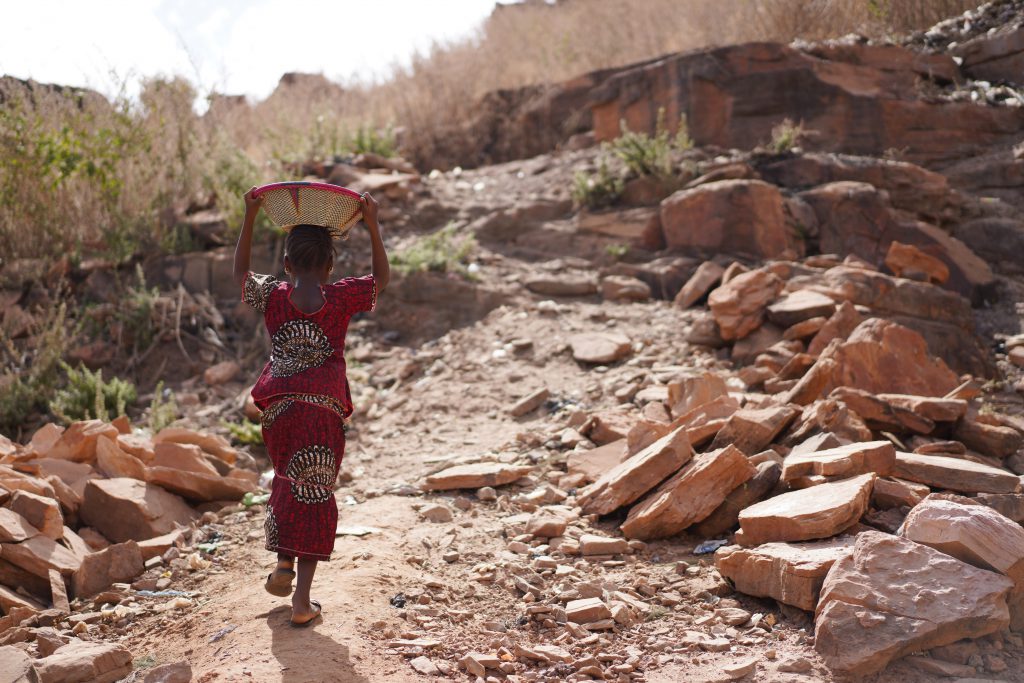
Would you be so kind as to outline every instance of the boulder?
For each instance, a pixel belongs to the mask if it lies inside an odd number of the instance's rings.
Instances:
[[[949,269],[941,260],[922,251],[915,246],[894,241],[890,245],[884,261],[886,266],[898,277],[905,277],[911,279],[921,279],[938,284],[944,284],[949,278]]]
[[[145,570],[143,554],[135,540],[108,546],[103,550],[86,555],[72,577],[72,586],[75,597],[86,598],[107,589],[115,582],[130,583]]]
[[[579,540],[579,550],[580,554],[585,556],[604,555],[617,555],[629,552],[629,544],[625,539],[602,536],[594,534],[583,534]]]
[[[577,230],[621,239],[650,250],[659,250],[664,248],[664,239],[661,228],[658,209],[645,207],[631,209],[596,212],[582,210],[577,213],[574,219]],[[652,204],[657,203],[662,197],[652,197]]]
[[[108,423],[98,420],[87,420],[73,423],[67,427],[49,450],[45,453],[46,457],[89,463],[93,462],[95,458],[96,440],[102,435],[114,440],[120,435],[116,427]]]
[[[574,335],[569,341],[574,358],[579,362],[591,364],[604,364],[611,363],[624,359],[631,351],[631,344],[629,338],[622,334],[611,332],[593,332]]]
[[[830,393],[829,398],[843,402],[861,417],[869,428],[878,431],[888,431],[898,433],[911,432],[921,434],[930,434],[935,428],[935,423],[931,420],[905,408],[892,404],[877,396],[866,391],[849,387],[838,387]]]
[[[39,576],[11,563],[0,557],[0,586],[13,586],[23,588],[27,593],[40,601],[44,601],[50,593],[49,580]],[[0,610],[8,608],[0,598]]]
[[[118,445],[120,438],[116,442],[105,435],[98,437],[96,445],[96,468],[108,478],[114,478],[127,477],[145,481],[145,467],[142,461],[135,456],[125,451]]]
[[[1014,493],[1016,494],[979,494],[973,498],[986,506],[990,507],[1006,517],[1018,523],[1024,522],[1024,494]]]
[[[644,540],[669,537],[706,518],[723,502],[729,493],[752,477],[756,471],[741,451],[733,446],[727,446],[719,450],[696,455],[680,469],[678,473],[666,481],[642,501],[632,508],[620,528],[626,537]]]
[[[611,618],[611,613],[607,605],[599,597],[594,597],[569,601],[565,607],[566,617],[569,621],[580,624],[585,624]]]
[[[756,464],[754,475],[746,482],[736,487],[715,510],[702,521],[692,527],[693,533],[702,538],[712,538],[717,537],[735,527],[738,522],[738,516],[741,511],[766,496],[778,483],[781,472],[781,464],[768,460]]]
[[[494,462],[481,463],[452,466],[434,474],[428,475],[421,484],[421,488],[426,491],[431,491],[465,489],[474,489],[484,487],[496,487],[511,483],[531,473],[534,468],[527,466],[520,466]]]
[[[785,283],[776,275],[768,269],[759,269],[739,275],[711,292],[708,299],[710,308],[724,340],[735,340],[745,338],[764,323],[766,307],[776,298]]]
[[[58,540],[63,537],[64,529],[64,519],[59,504],[56,500],[25,491],[14,491],[7,505],[9,509],[19,515],[42,534],[53,540]]]
[[[758,258],[775,258],[787,253],[802,253],[803,246],[787,213],[784,199],[777,187],[759,180],[744,180],[740,179],[708,182],[691,189],[680,190],[662,201],[660,215],[667,248],[709,253],[743,254]]]
[[[4,508],[0,508],[0,543],[17,543],[39,534],[40,530],[35,527],[31,524],[21,515],[10,509]]]
[[[66,580],[61,573],[52,569],[49,572],[49,578],[52,608],[64,614],[71,614],[71,609],[67,591]]]
[[[78,569],[81,563],[81,558],[71,551],[47,537],[42,535],[37,535],[19,543],[6,543],[0,544],[0,553],[4,560],[19,567],[32,574],[48,581],[50,569],[54,569],[65,575],[69,575]]]
[[[793,420],[799,413],[798,409],[788,405],[783,405],[757,409],[742,409],[735,412],[728,420],[716,436],[712,445],[712,449],[720,449],[730,444],[749,456],[763,451]]]
[[[961,442],[967,447],[984,455],[1002,459],[1011,456],[1024,446],[1024,435],[1011,427],[998,425],[988,424],[968,415],[961,419],[957,424],[952,437]]]
[[[191,666],[188,661],[180,661],[156,666],[146,672],[145,677],[141,683],[190,683],[193,679],[193,674]],[[430,662],[428,658],[422,657],[425,661]],[[433,671],[439,673],[435,666]]]
[[[825,538],[839,534],[856,524],[867,509],[875,476],[873,472],[854,477],[782,494],[756,504],[742,511],[738,517],[741,530],[735,538],[740,545],[751,546],[774,541],[799,541]]]
[[[672,302],[681,309],[689,308],[710,292],[713,287],[720,282],[725,269],[714,261],[704,261],[679,291]]]
[[[937,488],[942,488],[963,493],[994,493],[998,494],[1015,493],[1021,489],[1021,480],[1018,476],[1001,469],[959,458],[897,452],[892,472],[893,476]]]
[[[784,296],[767,307],[767,316],[769,320],[783,328],[787,328],[810,319],[831,317],[835,313],[837,305],[833,299],[821,293],[809,290],[798,290]]]
[[[545,296],[572,297],[590,296],[598,292],[597,282],[591,277],[586,275],[575,276],[571,275],[556,276],[544,275],[539,275],[529,278],[525,283],[526,288],[531,292]]]
[[[880,477],[876,479],[872,493],[872,504],[876,507],[883,509],[906,506],[911,508],[916,505],[930,493],[929,487],[895,478]]]
[[[116,543],[132,540],[140,541],[172,532],[178,524],[188,525],[199,516],[183,499],[157,486],[126,477],[105,480],[92,480],[86,486],[79,514],[83,521],[94,528],[107,538]]]
[[[581,474],[586,482],[593,482],[624,460],[627,456],[626,445],[626,440],[622,439],[590,450],[570,451],[566,462],[568,475]]]
[[[607,410],[594,413],[582,427],[581,432],[597,445],[605,445],[625,438],[636,421],[635,413],[618,410]]]
[[[172,547],[179,547],[185,545],[184,532],[180,529],[176,530],[163,535],[139,541],[138,545],[144,562],[155,557],[159,557]]]
[[[816,475],[834,477],[846,477],[873,472],[881,476],[887,476],[892,470],[895,460],[895,448],[890,441],[875,441],[864,443],[854,443],[825,450],[790,455],[783,461],[782,480],[789,482],[801,477]]]
[[[737,591],[752,596],[770,598],[806,611],[813,611],[817,604],[821,587],[829,570],[836,561],[852,552],[855,536],[844,535],[821,541],[802,543],[771,542],[750,549],[734,545],[721,547],[714,555],[715,565],[721,575],[732,582]]]
[[[608,514],[625,505],[631,504],[678,470],[693,457],[693,453],[685,428],[677,428],[642,451],[615,466],[594,483],[581,490],[577,496],[577,503],[582,509],[584,514]]]
[[[728,390],[724,378],[716,373],[706,372],[692,372],[670,381],[667,386],[667,404],[672,415],[678,418],[720,398],[728,397]]]
[[[129,650],[120,644],[83,641],[74,638],[71,642],[59,648],[52,654],[33,663],[32,667],[37,683],[113,683],[130,674],[133,668],[132,656]]]
[[[166,427],[153,437],[153,444],[170,442],[184,444],[192,444],[198,446],[205,452],[216,456],[230,465],[235,465],[237,458],[237,451],[232,447],[227,439],[219,435],[197,431],[181,427]],[[147,459],[137,454],[143,461]]]
[[[12,645],[0,646],[0,680],[4,683],[22,683],[32,680],[28,678],[33,660],[23,649]]]
[[[907,410],[934,422],[955,422],[967,413],[967,402],[960,399],[926,397],[901,394],[884,394],[878,394],[878,398],[893,406]]]
[[[881,670],[891,661],[907,654],[953,643],[964,638],[977,638],[1006,628],[1010,624],[1006,599],[1013,582],[999,574],[976,568],[938,551],[906,539],[875,531],[865,531],[857,536],[852,554],[835,562],[822,587],[815,620],[815,648],[830,668],[843,674],[859,677],[868,676]]]
[[[600,289],[602,299],[608,301],[635,302],[641,302],[649,300],[652,294],[650,286],[641,280],[633,277],[618,275],[608,275],[601,280]]]
[[[829,344],[834,338],[844,340],[863,322],[863,318],[852,303],[844,300],[827,320],[812,340],[808,347],[808,353],[813,356],[818,356]]]

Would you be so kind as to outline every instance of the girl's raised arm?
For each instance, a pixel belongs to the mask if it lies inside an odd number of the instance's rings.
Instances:
[[[363,207],[363,220],[370,234],[371,242],[371,271],[376,287],[377,295],[384,290],[390,280],[390,269],[388,257],[382,240],[377,216],[378,210],[378,202],[368,193],[363,193],[361,200]]]
[[[251,196],[256,187],[254,185],[244,196],[246,211],[236,247],[233,273],[234,279],[239,287],[243,286],[250,268],[250,257],[254,223],[263,199]]]

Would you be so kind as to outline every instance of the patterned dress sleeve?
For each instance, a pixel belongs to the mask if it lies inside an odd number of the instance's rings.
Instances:
[[[376,284],[372,274],[360,277],[352,278],[345,278],[337,282],[332,286],[340,293],[342,306],[351,315],[362,312],[374,311],[376,302]]]
[[[270,294],[280,283],[278,279],[271,275],[256,274],[250,271],[247,275],[243,285],[242,300],[260,312],[266,312],[268,302]]]

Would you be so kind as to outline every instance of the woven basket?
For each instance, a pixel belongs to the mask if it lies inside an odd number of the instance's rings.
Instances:
[[[326,228],[334,238],[342,238],[362,217],[361,195],[347,188],[324,183],[295,181],[268,184],[257,188],[253,193],[253,197],[263,197],[262,209],[274,224],[286,231],[297,225],[304,224],[320,226]]]

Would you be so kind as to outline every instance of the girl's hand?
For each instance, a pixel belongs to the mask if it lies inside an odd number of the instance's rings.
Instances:
[[[378,216],[378,202],[368,193],[363,193],[360,200],[363,208],[362,209],[363,221],[369,229],[377,226]]]
[[[254,185],[250,190],[245,193],[243,197],[245,202],[246,212],[248,214],[250,213],[255,214],[261,206],[263,200],[262,196],[258,197],[254,197],[253,192],[258,188]]]

